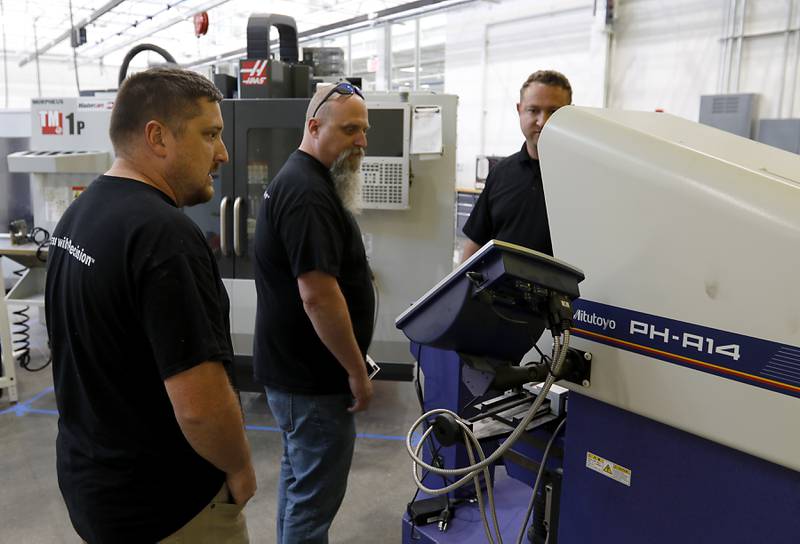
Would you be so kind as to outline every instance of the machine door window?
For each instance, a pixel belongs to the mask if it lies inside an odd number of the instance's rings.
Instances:
[[[239,247],[238,257],[253,258],[256,221],[266,188],[275,177],[288,158],[299,146],[302,139],[303,126],[290,128],[253,128],[247,131],[247,159],[245,172],[240,176],[244,178],[245,185],[243,193],[240,191],[239,211],[241,232],[238,239]],[[237,265],[237,276],[240,276],[239,269]]]

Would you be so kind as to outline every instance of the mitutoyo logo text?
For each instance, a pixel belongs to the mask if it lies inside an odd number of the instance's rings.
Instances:
[[[614,330],[616,327],[616,322],[612,319],[608,319],[598,315],[593,312],[589,313],[582,309],[575,312],[573,316],[574,321],[596,326],[604,330]]]

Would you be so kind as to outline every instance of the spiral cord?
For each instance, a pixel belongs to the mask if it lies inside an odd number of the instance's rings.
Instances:
[[[16,355],[16,357],[22,367],[25,368],[30,364],[30,333],[29,335],[30,326],[28,325],[29,317],[28,313],[29,307],[25,305],[22,309],[12,312],[16,319],[12,322],[14,329],[12,332],[13,338],[13,351]]]
[[[48,367],[52,361],[52,355],[48,355],[47,360],[41,365],[37,367],[32,366],[31,347],[30,322],[30,306],[24,306],[12,312],[12,351],[21,368],[30,372],[38,372]],[[28,237],[31,242],[37,244],[36,256],[39,261],[46,262],[46,257],[43,252],[49,244],[50,234],[47,230],[36,227],[31,232]],[[21,278],[28,269],[23,268],[13,271],[15,276]]]
[[[24,368],[28,366],[30,362],[30,338],[28,322],[30,318],[28,314],[30,306],[25,306],[20,309],[12,312],[13,317],[12,326],[12,340],[13,348],[12,350],[20,364]],[[23,268],[18,270],[14,271],[14,275],[21,277],[27,269]]]

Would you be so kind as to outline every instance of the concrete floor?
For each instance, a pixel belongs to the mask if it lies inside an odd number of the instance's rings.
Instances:
[[[50,370],[32,373],[17,368],[19,403],[11,407],[6,394],[0,398],[0,544],[70,544],[81,542],[73,530],[57,486],[54,448],[57,429],[57,419]],[[375,399],[369,411],[357,415],[357,440],[347,495],[330,531],[331,543],[352,543],[399,542],[401,538],[401,517],[415,489],[410,470],[411,465],[403,443],[406,431],[420,413],[412,383],[375,381]],[[275,543],[274,530],[276,481],[279,469],[281,441],[263,395],[243,394],[242,398],[259,486],[258,492],[245,509],[252,544]],[[46,360],[43,326],[36,320],[34,310],[31,322],[33,364],[37,365]]]

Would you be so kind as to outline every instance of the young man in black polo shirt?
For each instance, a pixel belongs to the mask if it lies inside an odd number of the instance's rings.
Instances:
[[[367,143],[367,108],[359,90],[345,82],[334,87],[322,87],[312,98],[307,113],[303,141],[268,187],[257,220],[255,244],[257,305],[254,351],[255,379],[266,387],[269,406],[282,432],[284,446],[278,494],[277,544],[327,544],[328,529],[344,497],[355,441],[354,412],[366,409],[373,395],[364,360],[372,336],[374,305],[371,277],[360,232],[351,212],[357,209],[360,184],[360,162]]]
[[[76,532],[88,543],[246,543],[248,539],[242,508],[255,492],[255,478],[238,402],[226,372],[233,360],[228,318],[229,302],[213,255],[200,230],[179,208],[207,201],[213,194],[211,174],[229,157],[221,138],[220,92],[201,75],[176,69],[153,69],[130,76],[117,92],[109,132],[117,156],[110,170],[92,183],[64,214],[51,237],[46,284],[46,316],[53,357],[54,386],[58,408],[57,468],[59,485]]]
[[[549,255],[553,255],[537,146],[540,132],[551,115],[560,107],[571,104],[572,92],[570,84],[566,77],[555,71],[537,71],[527,78],[520,91],[520,102],[516,105],[522,132],[526,140],[520,151],[499,162],[491,171],[486,181],[485,187],[463,229],[467,237],[462,254],[462,263],[489,240],[496,239],[520,245]]]

